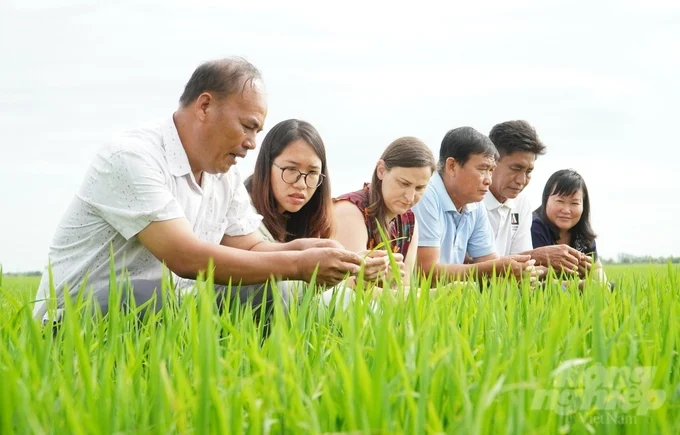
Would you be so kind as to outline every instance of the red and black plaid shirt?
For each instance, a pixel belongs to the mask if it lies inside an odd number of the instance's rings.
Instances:
[[[397,216],[390,221],[390,226],[388,236],[392,241],[391,245],[393,253],[400,253],[406,257],[413,235],[415,224],[415,216],[411,209],[406,212]],[[365,183],[362,190],[349,193],[339,196],[335,201],[345,200],[349,201],[359,208],[363,214],[369,238],[368,237],[367,250],[373,249],[382,241],[375,218],[369,216],[368,211],[369,184]]]

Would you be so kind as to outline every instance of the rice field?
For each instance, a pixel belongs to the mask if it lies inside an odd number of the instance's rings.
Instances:
[[[199,283],[197,295],[185,297],[181,304],[167,304],[158,314],[140,307],[129,312],[114,309],[105,317],[87,315],[87,300],[70,301],[60,328],[43,327],[31,318],[31,302],[40,278],[2,276],[0,284],[0,433],[95,433],[229,433],[276,434],[351,433],[390,434],[460,433],[473,434],[619,433],[680,434],[680,266],[606,266],[608,277],[617,284],[614,292],[601,285],[588,285],[581,294],[574,284],[566,291],[554,284],[539,290],[501,277],[480,289],[474,285],[439,288],[433,292],[372,296],[370,289],[359,290],[349,306],[331,303],[329,308],[319,303],[311,283],[301,302],[286,314],[277,302],[270,323],[254,319],[251,307],[233,307],[220,314],[215,306],[211,277]]]

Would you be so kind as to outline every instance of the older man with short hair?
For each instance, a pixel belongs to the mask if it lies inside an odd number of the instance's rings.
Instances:
[[[590,267],[589,257],[566,245],[553,245],[533,249],[531,236],[532,210],[529,198],[522,193],[530,181],[537,157],[545,153],[546,147],[539,138],[534,127],[524,120],[514,120],[496,124],[489,133],[489,137],[500,154],[493,173],[490,187],[483,200],[495,238],[496,247],[499,255],[529,254],[538,266],[546,267],[551,266],[574,273],[578,271],[579,266],[583,268]]]
[[[499,256],[496,251],[494,236],[486,211],[481,201],[491,185],[492,173],[496,165],[497,151],[489,138],[470,127],[461,127],[449,131],[445,136],[440,147],[439,170],[433,175],[421,200],[413,209],[416,216],[420,232],[416,262],[424,273],[433,273],[436,278],[451,277],[459,279],[482,276],[489,276],[509,269],[518,278],[533,274],[533,262],[528,255]],[[466,253],[471,257],[470,264],[466,264]]]
[[[256,134],[262,130],[267,113],[267,98],[260,72],[251,64],[240,57],[205,62],[196,69],[186,86],[177,111],[163,122],[126,132],[101,149],[88,169],[83,182],[57,228],[49,253],[51,275],[46,269],[39,287],[34,315],[45,320],[53,282],[57,308],[62,309],[65,291],[74,296],[84,284],[93,291],[94,298],[104,312],[108,311],[110,255],[112,251],[115,275],[120,278],[124,270],[130,276],[136,302],[143,303],[159,291],[163,263],[172,271],[179,288],[191,287],[200,272],[206,270],[211,258],[214,262],[214,279],[217,284],[241,286],[241,301],[260,291],[269,279],[310,280],[316,271],[317,282],[335,285],[349,274],[357,273],[363,258],[330,240],[302,239],[287,243],[269,243],[261,239],[257,231],[261,217],[253,212],[240,173],[235,166],[256,144]],[[366,268],[385,268],[385,258],[365,259]]]

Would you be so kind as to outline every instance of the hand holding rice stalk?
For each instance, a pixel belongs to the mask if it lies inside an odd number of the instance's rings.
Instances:
[[[383,269],[376,274],[375,278],[370,280],[382,281],[383,287],[392,287],[399,282],[401,282],[405,272],[404,256],[400,253],[394,253],[391,248],[392,242],[406,238],[404,237],[390,239],[380,223],[376,220],[377,227],[382,241],[376,245],[373,249],[366,251],[363,257],[365,262],[372,258],[382,258],[387,257],[387,263]],[[392,273],[390,277],[390,269]]]

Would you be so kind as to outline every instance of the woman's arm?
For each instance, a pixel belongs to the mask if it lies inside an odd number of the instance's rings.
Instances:
[[[346,249],[364,255],[367,251],[368,237],[368,233],[362,212],[351,201],[339,201],[334,204],[334,218],[336,221],[336,230],[332,238],[341,244]],[[364,279],[372,281],[385,274],[389,267],[389,260],[385,252],[376,252],[368,256],[364,256]]]
[[[362,252],[367,249],[368,237],[368,233],[362,212],[353,204],[348,200],[339,201],[334,204],[335,234],[331,237],[337,241],[348,250],[356,252]]]

